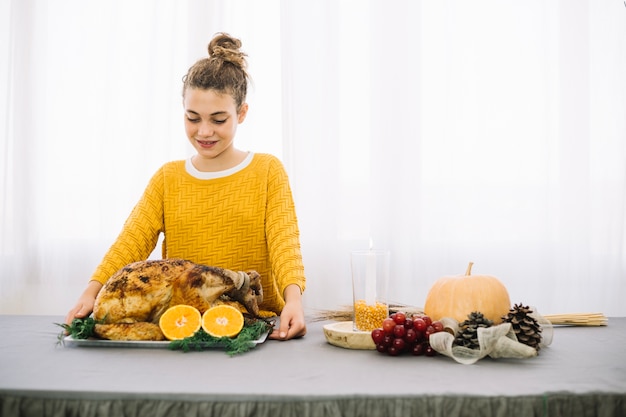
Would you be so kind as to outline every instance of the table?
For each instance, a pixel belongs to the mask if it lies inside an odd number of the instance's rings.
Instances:
[[[308,333],[304,338],[284,342],[269,340],[247,353],[232,357],[219,350],[186,353],[164,349],[144,349],[69,347],[56,344],[62,317],[3,315],[0,319],[0,416],[273,416],[479,416],[626,416],[626,318],[610,318],[607,327],[556,327],[552,344],[533,359],[484,359],[472,365],[462,365],[446,357],[387,356],[374,351],[349,350],[327,344],[321,327],[328,322],[309,322]]]

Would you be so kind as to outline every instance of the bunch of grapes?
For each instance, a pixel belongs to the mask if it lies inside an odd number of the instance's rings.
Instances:
[[[414,314],[409,318],[404,312],[397,312],[384,319],[381,328],[374,329],[370,334],[376,346],[376,350],[382,353],[386,353],[392,356],[396,356],[408,351],[415,356],[427,355],[425,356],[434,356],[438,353],[429,345],[429,339],[430,335],[444,330],[443,324],[439,321],[432,321],[430,317],[426,315]]]

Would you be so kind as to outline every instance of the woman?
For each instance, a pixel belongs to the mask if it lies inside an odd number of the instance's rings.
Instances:
[[[247,63],[239,40],[221,32],[213,38],[208,47],[209,57],[197,61],[183,78],[184,123],[187,136],[197,153],[187,160],[166,163],[153,176],[140,200],[131,213],[117,239],[104,257],[77,303],[66,316],[67,325],[75,318],[86,317],[92,312],[97,294],[110,276],[125,265],[147,258],[156,246],[160,233],[164,233],[163,258],[182,258],[201,264],[221,267],[233,270],[255,270],[261,274],[264,298],[260,308],[280,314],[280,325],[268,337],[282,341],[306,334],[302,298],[305,282],[295,209],[287,175],[281,163],[273,156],[242,151],[233,146],[238,125],[244,121],[248,110],[246,96],[249,77],[246,70]]]

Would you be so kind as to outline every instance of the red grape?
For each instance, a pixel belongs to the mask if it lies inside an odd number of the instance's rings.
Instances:
[[[433,323],[432,321],[432,326],[435,330],[435,332],[438,332],[443,331],[444,327],[443,323],[440,321],[434,321]]]
[[[387,349],[387,353],[392,356],[398,356],[400,353],[400,351],[396,348],[392,346]]]
[[[425,336],[423,332],[416,330],[415,330],[417,337],[416,336],[416,341],[420,341],[425,340]]]
[[[392,347],[396,348],[399,352],[401,352],[405,349],[406,345],[406,342],[403,340],[405,339],[397,338],[396,340],[395,338],[392,344]]]
[[[429,344],[427,347],[426,345],[425,354],[427,356],[432,356],[430,357],[437,355],[437,353]]]
[[[385,353],[387,350],[387,346],[381,343],[382,344],[376,344],[376,350],[381,353]]]
[[[383,330],[382,328],[378,328],[371,331],[372,340],[373,340],[375,344],[377,344],[381,343],[385,335]]]
[[[407,330],[413,328],[413,320],[410,318],[406,318],[404,325]]]
[[[425,315],[421,317],[423,318],[422,319],[426,322],[427,326],[430,326],[432,324],[432,320],[429,316]]]
[[[384,319],[382,325],[383,330],[385,334],[392,334],[394,328],[396,324],[394,320],[388,317],[389,318]]]
[[[427,325],[425,321],[421,318],[417,318],[413,320],[413,323],[415,330],[422,332],[424,332],[428,326]]]
[[[402,325],[396,325],[393,330],[393,336],[397,338],[403,338],[405,335],[406,334],[406,330],[404,326]]]
[[[406,330],[405,338],[404,336],[406,342],[410,344],[412,344],[417,341],[418,335],[418,334],[416,330],[412,328],[410,328]]]
[[[396,324],[403,325],[405,324],[406,316],[407,315],[403,312],[396,312],[394,317],[393,318]]]
[[[414,345],[412,349],[412,354],[416,356],[420,356],[425,354],[426,347],[427,343],[419,343],[415,345]]]
[[[425,334],[426,339],[429,339],[430,335],[436,332],[433,326],[431,325],[429,326],[428,326],[424,334]]]

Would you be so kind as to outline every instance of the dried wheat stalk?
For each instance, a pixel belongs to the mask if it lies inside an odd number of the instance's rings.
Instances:
[[[353,305],[345,305],[336,310],[318,310],[310,320],[314,322],[331,320],[336,321],[349,321],[353,320]],[[401,311],[411,314],[419,314],[423,313],[423,308],[396,303],[388,304],[390,313]]]
[[[543,317],[550,321],[554,325],[588,326],[604,326],[608,325],[608,318],[601,313],[573,313],[569,314],[544,315]]]
[[[604,326],[608,325],[608,318],[601,313],[571,313],[569,314],[564,314],[546,315],[542,317],[547,319],[554,325],[585,326]],[[315,322],[320,321],[349,321],[353,320],[353,305],[346,305],[334,310],[318,310],[311,320]],[[391,313],[395,311],[402,311],[410,313],[423,313],[423,308],[410,306],[401,304],[390,304],[389,308]]]

